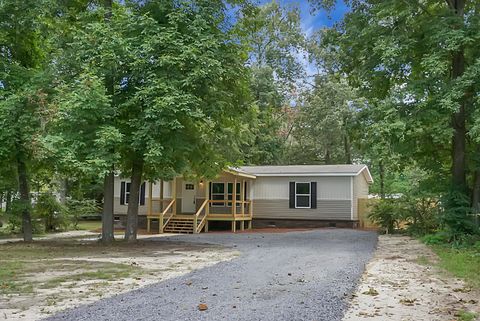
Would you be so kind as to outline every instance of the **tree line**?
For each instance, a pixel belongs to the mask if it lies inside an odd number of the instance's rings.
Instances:
[[[87,0],[2,0],[0,7],[0,204],[5,199],[12,220],[20,218],[25,241],[32,240],[32,221],[32,195],[54,190],[81,212],[78,201],[93,200],[102,205],[102,240],[113,241],[113,179],[119,173],[132,179],[125,239],[136,241],[139,190],[142,180],[170,179],[179,174],[211,177],[227,165],[367,163],[376,179],[371,191],[383,198],[400,193],[431,199],[442,199],[443,223],[467,233],[473,232],[471,221],[480,204],[479,133],[477,121],[479,53],[477,41],[480,36],[479,7],[476,1],[395,1],[355,0],[345,1],[350,10],[331,27],[318,29],[307,35],[302,25],[300,7],[273,1],[261,5],[250,1],[156,0],[139,1]],[[334,0],[310,0],[311,12],[332,11],[336,4]]]

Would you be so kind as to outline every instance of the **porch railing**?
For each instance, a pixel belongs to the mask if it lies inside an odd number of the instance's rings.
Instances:
[[[193,232],[196,234],[200,233],[203,227],[205,226],[207,217],[208,215],[207,210],[208,212],[208,208],[207,204],[210,202],[208,201],[210,200],[206,199],[195,214],[194,217]]]
[[[160,202],[169,201],[168,205],[161,212],[157,214],[151,213],[147,214],[147,231],[150,232],[151,228],[151,220],[154,219],[158,219],[159,225],[159,233],[163,233],[163,230],[170,220],[175,214],[175,212],[172,207],[173,207],[176,202],[176,199],[173,199],[169,200],[160,200]]]

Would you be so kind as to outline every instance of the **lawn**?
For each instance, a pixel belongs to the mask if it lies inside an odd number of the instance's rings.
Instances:
[[[446,246],[437,245],[432,247],[433,249],[440,259],[439,265],[443,268],[451,273],[455,276],[465,280],[469,286],[480,289],[480,250],[475,248],[456,249]]]

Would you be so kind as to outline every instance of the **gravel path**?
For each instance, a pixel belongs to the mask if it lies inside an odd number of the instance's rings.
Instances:
[[[330,321],[341,320],[345,309],[348,296],[353,290],[374,250],[377,240],[376,233],[342,229],[322,229],[309,231],[272,234],[248,233],[241,234],[217,233],[161,238],[166,240],[211,243],[234,247],[243,254],[235,260],[225,262],[134,291],[106,299],[53,316],[49,320],[240,320],[326,320]],[[207,311],[199,311],[198,306],[201,302],[208,306]]]

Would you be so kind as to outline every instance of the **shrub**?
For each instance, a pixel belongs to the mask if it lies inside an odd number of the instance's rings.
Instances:
[[[411,196],[407,195],[402,198],[401,202],[403,203],[404,211],[404,216],[401,218],[407,223],[407,232],[412,235],[420,236],[435,232],[438,228],[439,224],[439,209],[438,200],[434,197],[425,195],[417,196]]]
[[[66,230],[71,223],[71,218],[65,206],[60,203],[53,194],[49,193],[39,194],[34,209],[34,213],[35,217],[41,219],[43,223],[46,232],[60,230],[58,229]]]
[[[72,220],[73,228],[77,229],[78,222],[82,218],[90,217],[94,217],[98,216],[99,209],[97,205],[95,200],[90,200],[86,199],[80,200],[71,199],[67,201],[66,207]]]
[[[385,233],[389,234],[394,232],[395,228],[398,228],[399,223],[403,214],[404,209],[402,205],[398,200],[388,199],[383,199],[378,202],[374,204],[371,211],[368,216],[371,221],[378,225],[383,229]]]
[[[441,212],[440,219],[443,227],[450,235],[450,241],[455,242],[461,241],[464,235],[471,235],[478,234],[478,229],[475,225],[472,213],[472,209],[470,206],[470,201],[464,193],[452,190],[443,197],[441,202],[443,211]]]

